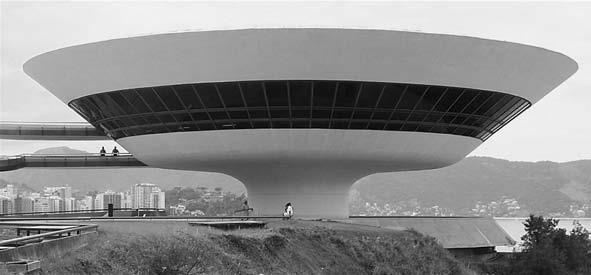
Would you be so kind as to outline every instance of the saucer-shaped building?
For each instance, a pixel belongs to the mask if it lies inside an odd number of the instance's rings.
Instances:
[[[23,65],[25,72],[91,123],[149,166],[164,168],[225,173],[243,182],[247,189],[250,204],[259,215],[282,214],[284,204],[291,201],[298,216],[343,217],[348,216],[348,195],[351,184],[363,177],[375,173],[439,168],[458,162],[514,118],[555,88],[577,70],[577,64],[565,55],[545,49],[513,43],[460,36],[396,31],[348,29],[248,29],[164,34],[111,40],[64,48],[36,56]]]

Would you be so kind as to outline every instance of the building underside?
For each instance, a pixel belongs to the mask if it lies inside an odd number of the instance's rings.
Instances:
[[[251,205],[259,215],[278,215],[287,201],[293,203],[297,216],[332,217],[348,217],[347,199],[350,186],[362,177],[375,173],[439,168],[456,163],[575,72],[578,65],[568,57],[548,50],[512,43],[458,36],[390,31],[337,29],[252,29],[168,34],[112,40],[65,48],[37,56],[25,64],[25,71],[93,125],[115,140],[146,165],[164,168],[216,172],[231,175],[245,184]]]

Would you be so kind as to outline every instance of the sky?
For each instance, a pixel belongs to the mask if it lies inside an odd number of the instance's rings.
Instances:
[[[591,2],[350,2],[167,2],[124,1],[94,2],[84,1],[50,2],[0,1],[0,51],[1,71],[0,94],[0,121],[47,122],[82,122],[82,118],[23,72],[22,65],[32,57],[48,51],[74,45],[110,39],[160,33],[203,30],[281,27],[331,27],[401,30],[461,35],[521,43],[541,47],[566,54],[578,63],[579,71],[569,79],[482,144],[471,155],[496,157],[517,161],[549,161],[563,162],[591,158],[591,21],[588,17],[591,13]],[[95,152],[102,146],[110,148],[118,144],[110,141],[81,141],[73,142],[0,140],[0,155],[30,153],[43,148],[61,146]]]

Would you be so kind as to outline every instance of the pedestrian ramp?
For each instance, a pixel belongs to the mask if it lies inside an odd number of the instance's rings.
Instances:
[[[130,154],[120,154],[117,156],[102,156],[98,154],[46,155],[40,154],[21,154],[23,155],[9,156],[0,156],[0,172],[15,170],[23,168],[78,168],[83,167],[90,168],[113,167],[128,167],[147,166],[143,162],[139,161]]]
[[[113,140],[101,130],[87,123],[63,122],[8,122],[2,121],[0,124],[0,139],[19,140]]]

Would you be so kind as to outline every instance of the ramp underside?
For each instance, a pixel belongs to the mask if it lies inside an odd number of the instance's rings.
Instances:
[[[3,123],[0,123],[0,139],[21,140],[111,140],[102,131],[89,124],[84,123],[68,124],[61,124],[57,125],[53,124]]]

